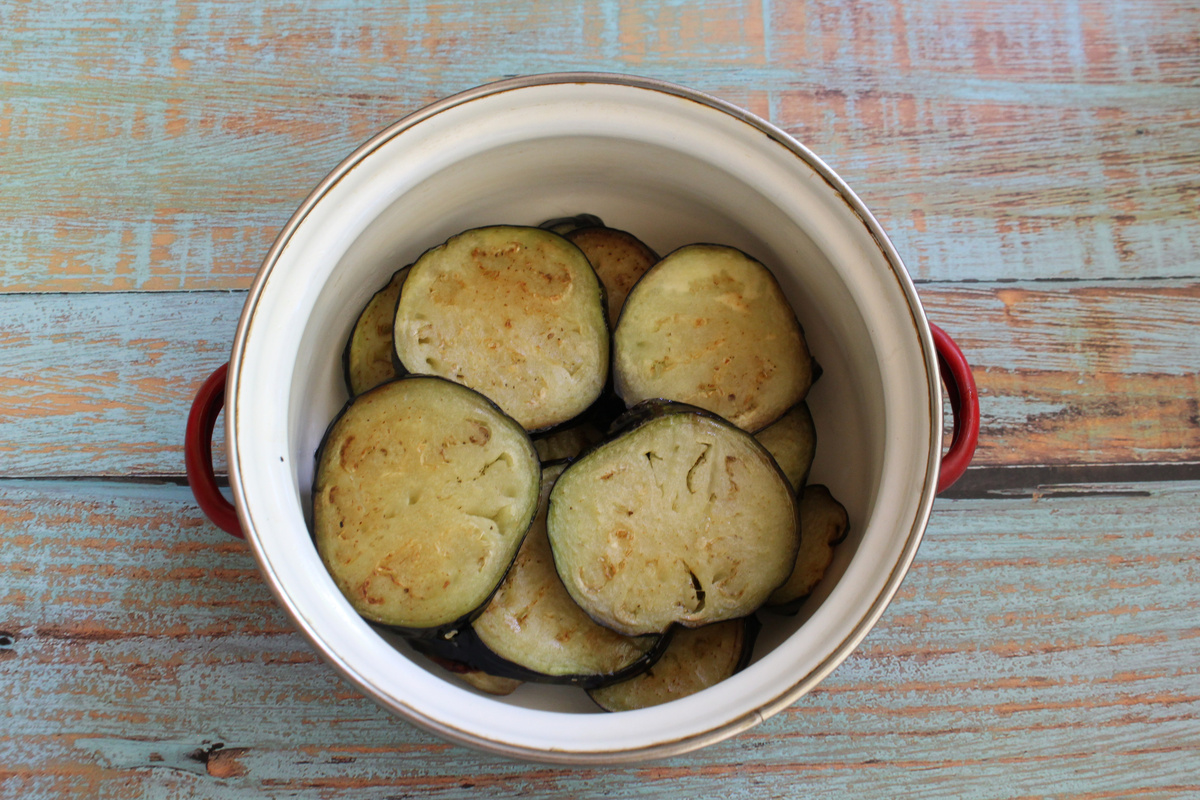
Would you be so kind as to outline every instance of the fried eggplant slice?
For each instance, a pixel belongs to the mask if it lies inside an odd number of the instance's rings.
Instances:
[[[436,635],[466,623],[485,604],[505,575],[536,512],[540,485],[540,464],[526,431],[479,393],[444,379],[428,376],[409,376],[382,385],[354,398],[332,423],[319,450],[313,492],[313,534],[320,557],[339,589],[361,616],[409,636]]]
[[[497,696],[504,696],[510,694],[522,685],[523,681],[516,679],[491,674],[473,667],[465,663],[444,658],[434,655],[429,655],[430,660],[454,675],[465,683],[485,693]]]
[[[626,637],[596,623],[573,600],[558,577],[546,532],[546,512],[550,490],[566,466],[565,461],[544,466],[539,511],[507,576],[481,615],[471,625],[483,645],[499,657],[528,670],[544,681],[592,686],[623,679],[644,669],[660,655],[665,642],[661,636]]]
[[[411,268],[401,292],[394,325],[395,351],[408,372],[437,375],[470,387],[487,396],[530,431],[544,430],[571,419],[587,409],[599,396],[606,383],[609,358],[609,338],[602,285],[582,251],[560,236],[537,227],[496,226],[465,231],[423,254]]]
[[[621,309],[631,288],[650,267],[659,260],[658,255],[634,235],[622,230],[599,226],[578,228],[565,233],[566,238],[578,246],[587,257],[605,287],[607,298],[607,309],[610,325],[615,326]]]
[[[769,596],[766,606],[781,613],[794,613],[817,585],[832,562],[836,545],[846,538],[849,525],[847,510],[832,495],[826,486],[815,484],[804,487],[800,502],[802,540],[794,564],[793,570],[786,583]]]
[[[816,442],[815,426],[807,404],[802,401],[787,412],[780,419],[758,432],[755,436],[775,458],[780,467],[791,483],[794,491],[800,492],[805,483],[815,454]]]
[[[566,469],[551,492],[547,531],[558,572],[573,599],[598,622],[628,636],[664,632],[675,622],[691,627],[750,614],[788,577],[800,542],[795,493],[767,450],[750,435],[710,413],[684,405],[661,402],[630,410],[622,419],[629,428],[586,453]]]
[[[564,235],[578,228],[603,226],[603,219],[591,214],[583,213],[574,216],[553,218],[540,223],[538,227],[551,231],[560,235]]]
[[[812,361],[800,324],[774,276],[764,265],[735,248],[700,243],[679,248],[650,268],[629,293],[614,333],[613,369],[615,389],[629,406],[654,397],[690,403],[718,414],[747,431],[755,432],[772,423],[805,397],[811,381]]]
[[[396,377],[400,374],[394,357],[393,326],[396,306],[409,266],[397,271],[385,286],[373,295],[360,314],[343,351],[343,374],[351,397],[355,396]]]
[[[754,616],[720,622],[698,628],[678,630],[660,659],[647,670],[627,680],[589,691],[589,696],[603,709],[613,712],[633,710],[657,705],[685,697],[710,687],[737,673],[749,662],[759,625]]]

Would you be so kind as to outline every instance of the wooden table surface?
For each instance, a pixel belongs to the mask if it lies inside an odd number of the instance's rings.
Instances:
[[[231,0],[0,0],[0,778],[2,798],[62,797],[801,797],[1200,797],[1200,7],[1190,0],[811,0],[444,2],[235,2]],[[937,503],[915,564],[892,605],[858,651],[812,693],[750,732],[691,755],[627,768],[557,768],[509,761],[446,744],[379,710],[322,663],[272,600],[245,545],[214,528],[196,508],[182,477],[184,418],[198,384],[227,358],[245,291],[275,234],[318,180],[370,134],[432,100],[503,76],[562,70],[622,71],[679,82],[741,105],[790,131],[842,175],[880,219],[908,266],[931,318],[955,337],[972,362],[982,401],[982,436],[973,469]]]

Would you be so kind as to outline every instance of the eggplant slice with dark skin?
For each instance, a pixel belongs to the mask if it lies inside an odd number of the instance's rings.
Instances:
[[[715,623],[699,628],[678,630],[660,659],[647,670],[627,680],[588,691],[589,696],[603,709],[613,712],[626,711],[649,707],[686,697],[723,681],[743,669],[749,662],[760,626],[756,618],[752,616]]]
[[[848,534],[849,524],[847,510],[832,495],[826,486],[815,484],[804,487],[799,504],[803,538],[794,563],[793,570],[786,583],[771,594],[766,603],[768,608],[779,613],[794,614],[824,576],[833,559],[836,545],[843,541]]]
[[[412,266],[401,293],[393,329],[396,354],[408,372],[439,375],[485,394],[529,431],[546,430],[580,415],[599,397],[608,377],[610,339],[602,285],[584,254],[563,237],[542,228],[497,226],[469,230],[424,253]]]
[[[614,424],[614,436],[578,458],[562,473],[550,495],[548,534],[558,574],[574,600],[599,623],[628,636],[665,632],[674,622],[693,627],[746,615],[757,609],[791,572],[800,537],[795,494],[770,453],[752,436],[713,414],[686,405],[659,401],[634,408]]]
[[[476,689],[490,695],[503,696],[510,694],[522,685],[522,680],[490,674],[465,663],[433,655],[426,656],[444,670],[453,674],[460,680]]]
[[[658,255],[638,238],[627,232],[617,229],[600,226],[573,229],[565,234],[566,238],[580,248],[588,259],[605,287],[607,298],[607,308],[610,325],[615,326],[621,309],[630,290],[646,271],[659,260]]]
[[[689,403],[718,414],[747,431],[755,432],[769,425],[806,396],[812,377],[812,360],[799,323],[780,286],[767,267],[739,250],[721,245],[699,244],[682,247],[663,258],[647,271],[628,294],[614,333],[613,366],[615,391],[631,406],[646,399],[661,398]]]
[[[557,574],[546,531],[546,514],[550,489],[566,467],[565,461],[544,466],[539,511],[506,578],[480,616],[473,621],[472,627],[482,644],[499,657],[531,672],[542,682],[570,683],[590,687],[622,679],[644,669],[656,659],[665,645],[664,636],[626,637],[596,623],[572,599]],[[488,670],[496,674],[515,674],[493,669]]]
[[[409,266],[397,271],[385,286],[374,294],[359,315],[343,352],[343,373],[350,396],[355,396],[395,378],[402,374],[394,357],[393,328],[396,306]]]
[[[478,392],[434,376],[406,376],[373,389],[351,400],[330,426],[319,449],[313,491],[313,533],[318,552],[340,591],[362,617],[408,636],[436,636],[456,630],[480,612],[506,574],[537,511],[542,467],[526,431]]]
[[[802,401],[787,412],[779,419],[754,435],[775,458],[780,467],[791,483],[794,491],[800,492],[805,484],[815,455],[816,441],[815,426],[807,404]]]
[[[540,223],[538,227],[561,235],[565,235],[579,228],[603,226],[603,220],[599,217],[585,212],[574,216],[553,218]]]

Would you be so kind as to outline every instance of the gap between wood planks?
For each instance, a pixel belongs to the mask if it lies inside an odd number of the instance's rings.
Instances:
[[[1060,497],[1093,496],[1150,496],[1150,491],[1137,488],[1138,483],[1190,481],[1200,480],[1200,461],[1172,463],[992,466],[969,468],[960,480],[938,497],[949,499],[1026,499],[1036,495]]]
[[[1074,497],[1081,496],[1150,496],[1149,491],[1137,488],[1137,484],[1171,482],[1200,481],[1200,462],[1178,462],[1174,463],[1131,463],[1121,464],[982,466],[969,468],[957,482],[938,497],[946,499],[1025,499],[1035,496]],[[0,476],[0,480],[32,484],[40,482],[66,482],[188,486],[186,475],[135,475],[116,476],[81,475],[67,476]],[[218,474],[215,481],[220,488],[229,488],[228,475]]]

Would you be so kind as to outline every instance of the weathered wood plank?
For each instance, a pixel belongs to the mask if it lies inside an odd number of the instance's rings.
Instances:
[[[92,294],[0,295],[0,344],[4,349],[6,366],[0,377],[0,469],[5,476],[52,475],[183,475],[183,439],[190,403],[203,380],[227,359],[245,293]],[[224,433],[218,425],[215,449],[220,455]]]
[[[341,683],[288,628],[243,546],[202,521],[183,488],[9,481],[0,484],[0,575],[0,797],[34,794],[127,797],[172,793],[227,797],[255,794],[321,797],[344,791],[359,797],[501,795],[604,797],[696,796],[717,789],[732,798],[830,795],[964,797],[1180,795],[1200,790],[1200,629],[1197,625],[1200,529],[1194,511],[1199,482],[1073,487],[1073,494],[1020,499],[939,501],[918,558],[894,603],[862,647],[813,693],[771,720],[734,740],[683,758],[623,769],[531,767],[448,746],[388,716]]]
[[[1193,282],[1101,283],[1040,284],[1034,289],[1003,284],[927,285],[920,288],[928,315],[959,340],[973,366],[980,392],[983,423],[977,465],[1150,463],[1200,461],[1200,340],[1194,334],[1200,324],[1200,285]],[[188,408],[199,383],[227,357],[244,296],[240,293],[204,293],[0,295],[0,343],[5,349],[7,368],[0,378],[0,476],[177,476],[182,474],[182,439]]]
[[[1194,95],[1200,67],[1194,35],[1200,11],[1169,1],[1053,4],[1024,0],[1000,4],[875,0],[849,5],[832,0],[810,3],[433,3],[311,7],[261,4],[251,13],[231,0],[195,0],[174,4],[96,2],[47,13],[41,3],[0,2],[6,35],[0,46],[0,171],[6,175],[0,224],[0,291],[83,291],[245,288],[278,229],[313,185],[345,155],[385,124],[439,97],[507,75],[571,69],[636,72],[688,84],[747,107],[793,132],[847,178],[887,226],[915,276],[928,280],[1196,276],[1200,244],[1200,117]]]
[[[1111,2],[880,2],[779,3],[771,22],[772,63],[796,69],[795,79],[772,89],[774,118],[828,160],[861,194],[888,231],[915,277],[932,280],[1164,277],[1197,276],[1200,226],[1200,111],[1194,93],[1200,77],[1200,10],[1191,4]]]
[[[1200,6],[1177,0],[965,0],[562,2],[235,3],[231,0],[0,2],[0,348],[0,797],[670,797],[1200,797],[1200,531],[1195,510],[1200,481],[1200,302]],[[324,666],[275,605],[246,549],[204,520],[179,480],[183,424],[193,391],[229,350],[244,290],[276,232],[311,187],[342,157],[385,124],[441,96],[508,75],[569,69],[628,71],[685,83],[739,104],[788,128],[847,179],[881,220],[917,280],[928,314],[958,339],[973,364],[984,407],[978,478],[959,498],[939,498],[924,545],[896,600],[861,648],[812,694],[749,733],[686,757],[627,769],[562,769],[504,761],[448,745],[382,713]],[[1142,483],[1079,483],[1087,476],[1126,475]]]
[[[977,463],[981,465],[1133,463],[1160,461],[1200,461],[1200,338],[1196,334],[1200,304],[1200,284],[1190,282],[1106,283],[958,286],[930,285],[919,288],[928,317],[949,332],[968,355],[979,388],[983,422]]]

